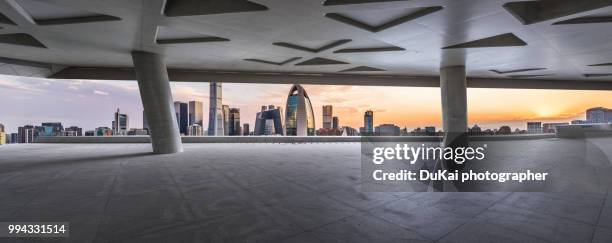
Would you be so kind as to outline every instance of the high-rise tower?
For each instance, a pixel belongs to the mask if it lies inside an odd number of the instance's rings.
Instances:
[[[208,136],[220,136],[224,135],[224,127],[222,107],[222,84],[217,82],[210,82],[210,90],[209,117]]]
[[[315,133],[315,125],[314,114],[310,100],[308,95],[302,86],[295,83],[290,90],[287,100],[286,107],[286,116],[285,120],[286,124],[285,128],[287,136],[313,136]]]

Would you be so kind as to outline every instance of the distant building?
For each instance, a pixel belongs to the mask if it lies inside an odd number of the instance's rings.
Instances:
[[[1,122],[0,125],[0,132],[6,132],[5,127]]]
[[[113,130],[111,128],[105,127],[99,127],[95,129],[95,136],[112,136],[113,134]]]
[[[335,115],[332,119],[332,129],[337,130],[339,129],[339,118],[336,116]]]
[[[112,131],[114,135],[127,135],[127,131],[129,128],[129,119],[127,114],[121,114],[119,108],[118,108],[114,115],[114,120],[112,123]]]
[[[359,131],[356,129],[348,126],[345,126],[341,127],[341,136],[357,136],[359,135]]]
[[[222,105],[222,84],[219,82],[210,82],[210,92],[209,113],[208,136],[220,136],[224,135],[224,123]]]
[[[311,136],[315,135],[315,118],[310,99],[307,93],[301,85],[294,84],[290,90],[287,98],[285,120],[285,134],[288,136]]]
[[[556,133],[557,126],[568,125],[570,124],[566,122],[563,123],[546,123],[542,124],[542,132],[545,133]]]
[[[189,101],[189,125],[198,124],[201,128],[203,125],[203,106],[202,102],[196,101]]]
[[[144,136],[149,135],[148,130],[137,128],[132,128],[128,131],[127,135],[134,136]]]
[[[203,136],[203,127],[200,125],[196,123],[197,124],[193,124],[188,127],[188,131],[187,135],[190,136]]]
[[[242,130],[243,136],[249,136],[250,134],[250,127],[249,123],[245,123],[243,124],[243,128]]]
[[[31,125],[25,125],[27,126],[19,127],[18,128],[18,136],[17,143],[32,143],[34,140],[35,127]]]
[[[323,118],[322,120],[323,124],[323,128],[327,129],[331,129],[333,124],[333,109],[332,105],[326,105],[322,107],[322,112]]]
[[[424,132],[426,136],[435,136],[437,135],[436,130],[437,129],[433,126],[427,126],[424,128]]]
[[[175,100],[174,104],[175,112],[180,134],[187,134],[187,128],[189,125],[188,103],[180,102]]]
[[[528,122],[527,125],[527,130],[529,134],[538,134],[542,133],[542,123],[540,122]]]
[[[242,134],[242,130],[240,120],[240,109],[238,108],[230,108],[229,111],[229,136],[241,136]]]
[[[364,123],[363,132],[365,135],[369,135],[374,133],[374,129],[373,124],[374,124],[373,115],[373,111],[369,110],[364,113]]]
[[[82,130],[82,128],[75,126],[70,126],[72,127],[65,128],[63,132],[62,136],[81,136],[83,135]]]
[[[586,116],[588,123],[592,124],[601,123],[611,123],[612,121],[612,109],[608,109],[603,107],[594,107],[596,108],[591,108],[586,111]]]
[[[254,130],[254,135],[284,135],[283,128],[282,118],[283,116],[282,111],[280,107],[275,107],[273,104],[268,106],[262,106],[261,111],[256,114],[256,120]]]
[[[85,131],[84,136],[96,136],[96,131],[92,130],[87,130],[89,131]]]
[[[0,131],[0,145],[3,145],[7,143],[7,137],[5,132],[4,131]]]
[[[379,136],[400,136],[400,128],[397,126],[393,124],[381,124],[375,128],[375,134]]]
[[[63,134],[63,130],[64,130],[62,125],[61,122],[44,122],[40,125],[42,126],[37,127],[35,137],[42,136],[62,136]]]
[[[10,142],[11,144],[18,143],[18,133],[11,133],[10,136]]]
[[[222,105],[223,123],[224,132],[223,133],[224,136],[229,136],[230,132],[230,119],[229,121],[230,115],[230,109],[228,105]]]

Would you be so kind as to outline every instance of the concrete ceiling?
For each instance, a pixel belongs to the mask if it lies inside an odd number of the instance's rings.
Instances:
[[[548,0],[524,2],[505,0],[290,0],[206,0],[0,0],[0,74],[44,77],[54,75],[58,78],[92,78],[107,79],[124,76],[102,75],[98,68],[132,68],[131,50],[142,50],[164,54],[169,69],[185,69],[210,72],[222,70],[243,73],[281,73],[285,76],[294,74],[320,74],[327,77],[379,77],[438,77],[440,66],[466,65],[468,78],[483,80],[529,84],[525,80],[566,82],[571,84],[612,82],[612,0]],[[58,71],[65,67],[90,67],[71,74],[63,76]],[[192,81],[210,81],[198,77],[191,74]],[[406,78],[404,82],[412,82],[413,78]]]

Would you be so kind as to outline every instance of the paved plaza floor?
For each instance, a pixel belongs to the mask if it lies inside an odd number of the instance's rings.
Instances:
[[[67,239],[39,240],[46,242],[330,242],[612,242],[612,197],[608,193],[576,192],[553,193],[529,192],[366,192],[360,191],[360,145],[356,143],[317,143],[313,144],[184,144],[184,153],[169,155],[152,155],[150,144],[32,144],[0,146],[0,221],[66,221],[71,223],[70,235]],[[581,160],[561,152],[553,153],[556,145],[565,141],[557,139],[497,142],[536,148],[514,157],[527,160],[544,156],[558,160]],[[600,152],[612,156],[612,138],[593,139]],[[23,242],[16,238],[0,238],[0,242]]]

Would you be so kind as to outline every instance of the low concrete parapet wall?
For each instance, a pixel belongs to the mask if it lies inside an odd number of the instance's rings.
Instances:
[[[557,136],[561,138],[578,138],[597,137],[612,136],[612,124],[577,124],[573,125],[567,125],[557,126],[556,131]]]
[[[181,138],[183,143],[356,143],[361,142],[362,138],[358,136],[310,136],[306,137],[284,136],[186,136]],[[150,136],[94,136],[82,137],[42,137],[38,138],[37,143],[150,143]],[[441,142],[442,136],[373,136],[366,139],[371,142]],[[555,137],[555,134],[541,134],[533,135],[515,135],[493,136],[477,136],[469,138],[473,141],[519,140],[532,139],[542,139]]]

